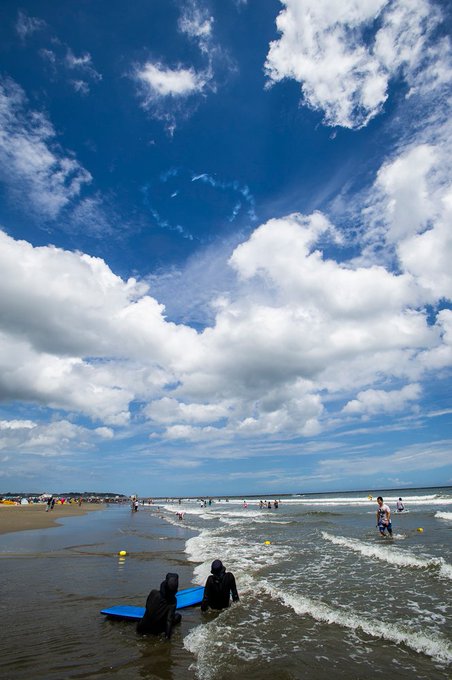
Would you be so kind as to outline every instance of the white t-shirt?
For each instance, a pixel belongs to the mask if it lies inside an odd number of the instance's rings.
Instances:
[[[389,517],[390,510],[389,506],[384,503],[379,507],[378,511],[379,515],[379,522],[381,522],[386,523],[387,519],[388,515]]]

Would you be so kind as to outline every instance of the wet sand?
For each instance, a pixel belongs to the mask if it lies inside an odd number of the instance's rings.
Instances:
[[[54,526],[58,526],[60,520],[68,517],[77,516],[81,516],[91,511],[104,509],[105,505],[101,503],[84,503],[80,506],[73,504],[55,505],[53,510],[46,512],[46,504],[39,504],[21,505],[13,506],[0,504],[0,535],[2,534],[28,530],[49,528]]]
[[[29,680],[34,677],[49,680],[111,679],[121,680],[196,680],[195,671],[190,668],[194,661],[193,654],[184,647],[184,639],[192,629],[200,625],[202,618],[199,606],[184,610],[181,624],[176,626],[170,643],[158,637],[137,635],[134,622],[110,620],[99,612],[106,607],[116,604],[144,606],[149,590],[158,588],[166,573],[177,571],[181,588],[193,586],[193,563],[186,561],[185,541],[196,534],[182,524],[171,524],[162,519],[158,508],[139,508],[138,512],[131,512],[130,504],[106,504],[104,512],[89,512],[83,517],[64,520],[63,525],[55,529],[13,533],[0,536],[0,564],[2,584],[1,607],[7,625],[3,625],[0,637],[1,679],[6,680]],[[119,550],[127,550],[127,557],[118,556]]]

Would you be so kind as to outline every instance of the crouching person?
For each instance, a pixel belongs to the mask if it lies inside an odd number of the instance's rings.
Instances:
[[[137,624],[136,633],[158,635],[164,633],[167,640],[171,637],[173,626],[181,622],[181,615],[176,612],[177,601],[176,596],[179,578],[177,573],[168,573],[165,579],[160,586],[160,590],[152,589],[147,598],[145,612],[142,618]]]

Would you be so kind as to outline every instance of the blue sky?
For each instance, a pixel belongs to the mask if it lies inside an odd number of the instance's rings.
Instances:
[[[452,484],[451,423],[452,310],[452,218],[450,91],[452,69],[450,43],[451,3],[431,0],[175,0],[68,2],[6,2],[0,8],[0,490],[91,490],[158,495],[264,494]]]

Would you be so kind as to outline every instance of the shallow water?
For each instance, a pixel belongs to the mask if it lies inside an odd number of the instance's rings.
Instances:
[[[432,680],[449,678],[452,655],[451,624],[452,546],[452,489],[388,492],[384,498],[395,508],[395,498],[402,494],[409,513],[393,516],[394,540],[380,538],[375,527],[375,503],[364,494],[341,494],[283,498],[279,509],[259,509],[257,499],[248,499],[247,509],[239,498],[201,508],[198,502],[166,503],[131,513],[127,507],[117,507],[65,520],[62,527],[0,536],[0,555],[3,585],[0,606],[4,624],[1,638],[2,678],[86,678],[163,679],[307,678],[322,680],[334,674],[337,678],[424,678]],[[203,614],[196,608],[184,611],[182,625],[177,627],[170,643],[159,639],[136,636],[133,623],[106,620],[98,611],[110,604],[143,604],[150,588],[157,587],[167,571],[178,571],[181,588],[204,582],[214,558],[221,558],[237,579],[241,601],[224,612]],[[177,510],[185,510],[184,521],[177,520]],[[119,549],[128,551],[127,558],[118,558]]]
[[[0,646],[1,668],[0,677],[15,680],[36,677],[48,679],[79,678],[184,678],[192,657],[183,647],[182,636],[189,631],[190,614],[184,617],[184,624],[174,634],[174,643],[138,638],[132,623],[108,621],[99,611],[110,604],[134,604],[143,605],[150,589],[158,586],[167,571],[178,571],[182,588],[191,585],[192,569],[187,563],[183,551],[188,529],[170,526],[158,517],[157,511],[132,513],[125,507],[113,507],[103,511],[90,513],[80,518],[67,518],[61,527],[0,536],[0,564],[2,576],[2,592],[0,606],[3,625]],[[127,550],[126,558],[118,558],[119,550]]]
[[[214,505],[205,509],[186,503],[185,522],[200,533],[187,541],[187,556],[196,562],[195,573],[200,583],[207,576],[211,558],[220,557],[237,576],[242,602],[210,623],[199,625],[183,642],[197,658],[197,675],[202,678],[238,677],[245,662],[247,672],[268,676],[326,678],[332,673],[341,678],[391,677],[394,673],[400,678],[449,678],[452,658],[451,621],[452,550],[450,510],[452,506],[451,488],[435,491],[401,491],[409,512],[393,515],[394,539],[382,539],[375,527],[376,502],[363,494],[339,494],[284,498],[278,509],[260,509],[256,499],[247,499],[248,507],[244,508],[242,499]],[[394,509],[398,494],[391,491],[385,498]],[[221,639],[221,649],[215,648],[217,639]]]

